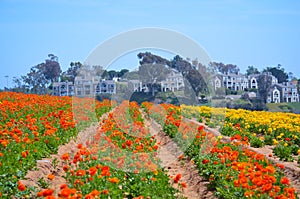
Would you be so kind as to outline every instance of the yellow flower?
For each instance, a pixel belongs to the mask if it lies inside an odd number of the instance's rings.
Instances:
[[[300,155],[300,149],[296,152],[298,152],[298,155]]]
[[[220,140],[224,137],[221,135],[219,135],[218,138]]]
[[[284,143],[284,146],[287,147],[289,145],[286,143]]]
[[[278,141],[275,139],[273,139],[273,144],[276,145],[278,144]]]
[[[272,128],[268,128],[268,132],[271,133],[272,133]]]

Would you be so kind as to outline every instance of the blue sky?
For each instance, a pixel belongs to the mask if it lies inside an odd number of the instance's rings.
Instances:
[[[76,0],[0,0],[0,36],[1,52],[0,89],[7,85],[5,76],[9,75],[9,86],[13,86],[12,77],[26,74],[32,66],[44,61],[50,52],[58,56],[62,69],[66,69],[71,61],[83,61],[96,46],[107,39],[124,31],[146,27],[157,27],[175,30],[193,39],[207,51],[213,61],[236,64],[240,67],[242,72],[251,64],[261,69],[268,66],[276,66],[280,64],[288,71],[293,73],[300,78],[300,61],[299,57],[300,47],[300,1],[263,1],[253,0],[249,1],[237,0],[198,0],[184,1],[172,0],[132,1],[128,0],[118,1]],[[137,60],[133,54],[118,60],[114,65],[122,64],[125,68],[136,67]]]

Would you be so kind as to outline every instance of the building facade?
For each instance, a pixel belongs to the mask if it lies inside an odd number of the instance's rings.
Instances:
[[[74,95],[74,84],[71,82],[65,81],[67,82],[54,82],[53,85],[53,95],[58,96],[70,96]]]
[[[160,82],[161,86],[161,91],[163,92],[170,91],[174,92],[175,91],[183,90],[184,88],[184,80],[182,74],[174,69],[172,69],[170,73],[167,75],[166,79]]]

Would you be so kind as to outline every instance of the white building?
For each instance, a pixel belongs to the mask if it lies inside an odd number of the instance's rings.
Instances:
[[[181,73],[174,69],[172,69],[170,73],[167,75],[166,79],[160,82],[161,86],[161,89],[163,92],[170,91],[174,92],[175,91],[183,90],[184,86],[184,81],[183,77]]]
[[[276,87],[278,86],[273,86],[269,92],[267,99],[267,103],[280,103],[281,101],[281,97],[280,90]]]
[[[74,86],[72,82],[71,82],[65,81],[67,82],[54,82],[53,85],[53,95],[58,96],[70,96],[74,95]]]

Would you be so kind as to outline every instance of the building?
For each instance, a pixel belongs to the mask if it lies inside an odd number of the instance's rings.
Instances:
[[[75,77],[74,83],[70,82],[57,82],[53,83],[53,95],[60,96],[77,96],[81,97],[88,96],[94,96],[95,94],[99,94],[106,93],[111,94],[116,93],[116,83],[112,80],[104,80],[100,79],[100,77],[92,75],[91,71],[85,70],[81,70],[79,74]]]
[[[58,96],[70,96],[74,95],[74,84],[71,82],[65,81],[67,82],[54,82],[53,85],[53,95]]]
[[[259,76],[263,74],[268,76],[271,77],[271,84],[274,85],[278,83],[278,79],[274,76],[270,73],[272,72],[265,72],[261,74],[257,74],[251,75],[248,77],[249,83],[249,89],[258,89],[258,80]]]
[[[183,77],[181,73],[174,69],[172,69],[170,73],[166,76],[165,80],[164,80],[157,82],[156,83],[156,84],[160,84],[161,88],[161,92],[165,92],[170,91],[174,92],[175,91],[179,91],[184,89],[184,81]],[[147,83],[140,80],[129,80],[128,82],[128,86],[131,91],[138,92],[150,92],[150,88],[148,87]]]
[[[280,103],[281,101],[281,93],[279,89],[278,89],[276,85],[273,85],[271,89],[268,94],[267,101],[267,103]]]
[[[184,82],[183,75],[181,73],[174,69],[171,69],[171,72],[167,75],[166,79],[160,82],[161,86],[161,91],[163,92],[170,91],[174,92],[175,91],[183,90],[184,88]]]
[[[95,93],[96,94],[104,94],[102,93],[115,94],[116,92],[116,85],[115,81],[111,80],[100,80],[96,86]]]
[[[297,84],[294,84],[294,82],[285,82],[281,84],[276,84],[281,93],[281,102],[299,102],[299,95],[297,87]]]
[[[221,75],[217,75],[214,81],[215,81],[214,86],[215,84],[215,89],[219,87],[219,85],[222,85],[227,89],[234,91],[243,91],[247,88],[249,87],[248,82],[248,80],[246,76],[242,74],[219,74]],[[219,80],[217,80],[221,78],[219,77],[222,77],[222,84],[220,84]]]
[[[258,89],[258,76],[261,74],[253,74],[255,75],[250,75],[248,78],[248,82],[249,80],[248,84],[248,88],[251,89]]]

